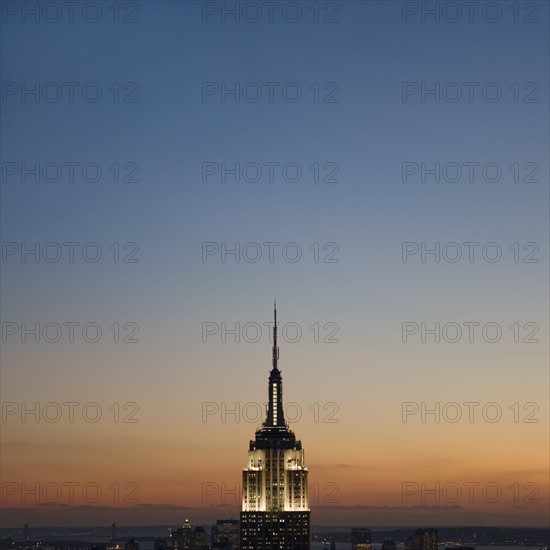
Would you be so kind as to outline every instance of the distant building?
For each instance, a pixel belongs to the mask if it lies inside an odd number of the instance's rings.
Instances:
[[[209,550],[208,537],[203,527],[198,526],[193,529],[188,519],[186,519],[183,525],[179,528],[171,533],[171,550]],[[155,545],[155,550],[162,550],[162,539],[158,539]],[[157,542],[159,547],[157,549]]]
[[[139,542],[134,539],[130,539],[126,542],[125,546],[125,550],[139,550]]]
[[[405,543],[405,550],[438,550],[438,530],[429,528],[430,529],[418,529],[411,535],[410,535]]]
[[[211,542],[213,550],[240,550],[240,524],[239,520],[230,519],[226,520],[217,520],[216,525],[212,526],[211,537]]]
[[[352,550],[371,550],[371,544],[372,536],[370,528],[351,528],[351,536]]]
[[[395,541],[390,539],[386,539],[383,543],[381,549],[382,550],[396,550],[396,546]]]
[[[191,550],[192,542],[193,531],[188,519],[186,519],[184,524],[179,528],[171,533],[171,546],[172,550]]]
[[[198,526],[192,531],[191,542],[191,550],[209,550],[208,536],[203,527]]]
[[[154,550],[170,550],[170,546],[164,538],[157,538],[155,541],[154,546]]]

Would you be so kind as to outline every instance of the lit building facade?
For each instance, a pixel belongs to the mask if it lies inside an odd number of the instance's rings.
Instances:
[[[409,537],[405,543],[405,550],[438,550],[438,529],[428,528],[430,529],[418,529]]]
[[[171,544],[172,550],[191,550],[193,535],[192,527],[187,518],[184,524],[179,528],[171,533]]]
[[[217,520],[216,525],[212,526],[211,536],[212,548],[215,550],[240,550],[240,524],[239,520],[227,519],[225,520]]]
[[[368,528],[351,528],[351,536],[352,550],[371,550],[371,530]]]
[[[250,441],[247,466],[243,469],[242,488],[242,505],[240,517],[241,550],[310,550],[310,511],[308,499],[307,470],[304,461],[304,451],[301,444],[287,425],[284,418],[281,372],[278,368],[279,350],[277,344],[277,324],[276,311],[273,332],[272,369],[270,373],[268,387],[268,404],[266,420],[260,430],[256,431],[255,440]]]

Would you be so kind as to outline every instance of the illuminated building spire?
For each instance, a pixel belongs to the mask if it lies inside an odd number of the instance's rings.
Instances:
[[[272,361],[272,365],[274,370],[278,370],[277,363],[279,356],[279,349],[277,343],[277,318],[276,303],[276,299],[274,302],[274,317],[273,338]]]
[[[277,327],[276,302],[274,302],[274,318],[273,337],[272,360],[272,369],[270,373],[268,391],[268,408],[266,421],[263,425],[268,428],[286,428],[283,409],[282,392],[282,378],[280,370],[278,369],[279,349],[277,343]]]

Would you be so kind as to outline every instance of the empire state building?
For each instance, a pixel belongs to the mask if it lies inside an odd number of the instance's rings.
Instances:
[[[272,369],[269,376],[267,417],[261,428],[255,432],[255,440],[250,441],[247,467],[243,469],[242,490],[242,508],[240,516],[241,534],[241,550],[310,550],[310,512],[308,500],[307,469],[304,465],[304,451],[300,442],[289,428],[284,419],[282,391],[282,376],[278,368],[279,350],[277,343],[276,308],[274,312],[275,320],[273,332]]]

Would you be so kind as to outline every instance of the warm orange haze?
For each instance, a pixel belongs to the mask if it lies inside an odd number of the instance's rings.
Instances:
[[[369,359],[364,370],[354,371],[355,380],[341,375],[354,360],[341,345],[307,346],[282,342],[283,356],[280,362],[285,384],[284,409],[286,420],[304,443],[309,474],[308,493],[314,524],[419,525],[477,524],[543,526],[548,505],[547,461],[538,444],[547,429],[541,411],[517,403],[518,393],[511,390],[506,401],[476,402],[478,391],[470,388],[468,402],[452,401],[456,394],[451,387],[437,393],[437,399],[419,403],[407,399],[413,389],[410,384],[402,388],[378,359]],[[206,370],[199,367],[192,381],[184,377],[139,391],[135,387],[126,401],[92,401],[90,388],[80,388],[81,401],[39,402],[40,389],[36,389],[37,402],[4,404],[3,430],[2,499],[6,524],[19,525],[29,521],[43,525],[95,525],[117,519],[118,523],[144,524],[178,522],[184,514],[199,522],[210,522],[221,516],[237,517],[241,506],[242,472],[248,439],[265,419],[267,400],[265,382],[269,371],[268,340],[257,343],[220,343],[200,348],[204,361],[231,362],[224,371],[224,379],[212,380]],[[128,366],[139,378],[140,361],[136,355],[136,363]],[[468,445],[461,444],[467,434]],[[406,358],[397,352],[400,362]]]

